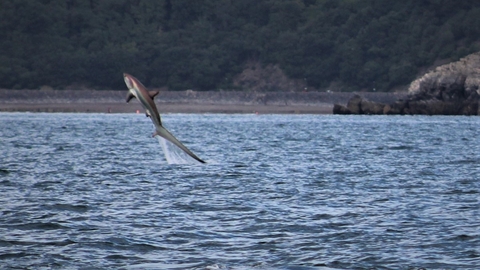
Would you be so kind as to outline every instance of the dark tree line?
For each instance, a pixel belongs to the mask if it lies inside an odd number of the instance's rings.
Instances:
[[[265,64],[278,64],[290,78],[304,79],[311,87],[323,88],[335,83],[343,85],[345,90],[374,89],[385,92],[396,86],[408,84],[421,69],[430,66],[438,60],[454,60],[480,49],[480,1],[476,0],[274,0],[14,0],[1,0],[0,7],[0,88],[33,89],[46,85],[61,89],[73,84],[102,89],[123,89],[122,72],[132,73],[148,86],[156,87],[167,86],[172,89],[195,89],[199,90],[232,89],[232,78],[242,71],[246,62],[255,61]]]

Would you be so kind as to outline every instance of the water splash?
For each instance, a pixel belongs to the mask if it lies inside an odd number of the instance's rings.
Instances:
[[[168,164],[198,164],[199,162],[194,159],[184,152],[178,147],[174,145],[174,144],[160,136],[155,136],[158,140],[162,148],[165,155],[166,160]]]

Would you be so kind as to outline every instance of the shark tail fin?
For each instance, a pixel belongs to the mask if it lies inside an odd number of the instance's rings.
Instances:
[[[152,137],[159,136],[160,136],[171,142],[175,145],[181,149],[190,156],[196,160],[202,163],[206,163],[206,162],[199,158],[170,133],[168,130],[161,126],[157,127],[155,132]]]

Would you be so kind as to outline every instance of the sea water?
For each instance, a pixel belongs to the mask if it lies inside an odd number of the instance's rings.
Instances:
[[[163,123],[172,133],[207,164],[191,163],[167,143],[152,138],[153,126],[147,118],[132,114],[96,114],[0,113],[0,269],[479,269],[480,259],[480,117],[418,116],[255,115],[189,114],[167,114],[162,116]]]

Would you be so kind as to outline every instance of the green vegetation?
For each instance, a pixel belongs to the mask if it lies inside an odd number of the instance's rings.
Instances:
[[[247,61],[257,61],[263,64],[278,64],[290,78],[304,79],[311,87],[324,88],[333,83],[342,85],[344,90],[375,89],[388,92],[393,87],[410,83],[420,70],[442,59],[455,60],[480,49],[480,1],[475,0],[273,0],[71,0],[1,0],[0,5],[0,88],[33,89],[46,85],[60,89],[72,84],[101,89],[123,89],[122,72],[132,73],[148,86],[155,87],[167,86],[173,90],[194,89],[198,90],[233,89],[232,78],[242,71]]]

